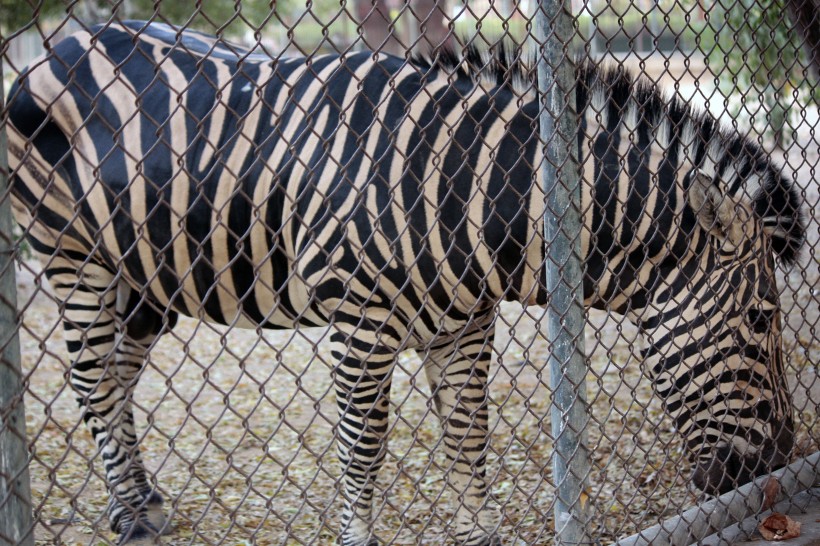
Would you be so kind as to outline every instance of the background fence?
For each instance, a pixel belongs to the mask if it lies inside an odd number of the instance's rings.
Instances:
[[[267,330],[219,326],[201,319],[184,317],[152,346],[132,400],[144,465],[154,474],[172,525],[165,544],[330,544],[336,539],[342,507],[341,472],[335,451],[338,432],[332,373],[335,367],[327,329]],[[818,224],[817,65],[813,65],[817,23],[805,14],[812,6],[776,0],[738,0],[713,6],[693,1],[593,1],[572,3],[573,34],[561,55],[584,52],[596,63],[616,65],[647,78],[760,146],[797,188],[804,203],[807,241],[795,265],[776,268],[783,322],[784,363],[796,428],[791,462],[820,451],[818,363],[820,359],[820,230]],[[485,50],[504,40],[544,56],[535,28],[537,4],[531,1],[399,1],[202,3],[197,9],[183,2],[27,2],[0,2],[0,44],[5,92],[31,61],[70,34],[96,23],[110,25],[129,19],[150,19],[219,35],[269,58],[349,54],[369,47],[407,59],[412,53],[434,56],[443,46],[459,53],[470,42]],[[72,386],[60,305],[29,245],[15,238],[15,251],[16,301],[3,295],[2,304],[20,313],[1,334],[5,358],[0,364],[2,427],[2,453],[13,450],[16,422],[24,400],[34,543],[116,544],[106,518],[105,461],[84,425]],[[609,309],[586,311],[586,385],[570,384],[577,397],[585,395],[591,410],[584,427],[590,465],[582,496],[564,501],[582,504],[589,514],[588,539],[608,544],[687,511],[705,498],[692,484],[693,464],[642,363],[643,342],[633,323]],[[488,477],[504,543],[552,544],[557,485],[550,462],[555,434],[548,420],[552,401],[547,361],[551,351],[544,308],[500,301],[490,369]],[[442,448],[445,441],[423,371],[424,354],[408,350],[398,354],[390,399],[390,442],[374,500],[375,534],[386,544],[436,544],[454,540],[453,507],[463,500],[444,480],[451,468]],[[13,365],[11,331],[18,333],[23,375],[13,373]],[[11,509],[21,488],[0,499],[0,515]],[[5,126],[16,96],[11,94],[2,119]],[[0,203],[9,205],[10,192],[0,187]],[[0,262],[5,279],[13,266]],[[20,382],[25,396],[17,395],[15,380]]]

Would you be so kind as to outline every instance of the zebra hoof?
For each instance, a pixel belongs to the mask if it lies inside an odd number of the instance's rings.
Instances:
[[[172,529],[162,509],[164,500],[158,492],[152,491],[146,500],[146,516],[150,525],[159,531],[161,535],[168,535],[172,533]]]
[[[125,531],[121,533],[117,542],[117,546],[152,546],[162,544],[160,540],[160,534],[156,528],[149,523],[143,522],[135,524]]]

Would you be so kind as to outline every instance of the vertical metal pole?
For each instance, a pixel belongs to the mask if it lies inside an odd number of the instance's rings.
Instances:
[[[549,341],[551,345],[549,363],[552,394],[553,476],[556,486],[555,516],[556,542],[563,545],[591,544],[587,511],[588,497],[586,484],[589,472],[589,460],[585,429],[588,422],[585,379],[587,370],[584,349],[584,334],[585,318],[582,298],[581,229],[581,193],[577,140],[578,121],[575,110],[575,71],[570,45],[574,32],[570,0],[540,0],[536,18],[536,39],[539,45],[538,80],[540,103],[540,132],[545,155],[542,167],[543,183],[547,198],[544,225],[546,241],[546,284],[549,296],[547,316]]]
[[[34,542],[24,407],[22,373],[18,332],[16,288],[13,253],[14,249],[10,200],[8,189],[8,165],[6,128],[3,115],[0,119],[0,546],[33,546]],[[0,58],[0,113],[5,111],[2,60]]]

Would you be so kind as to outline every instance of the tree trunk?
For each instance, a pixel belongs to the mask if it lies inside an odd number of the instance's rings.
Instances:
[[[814,70],[816,75],[820,76],[820,0],[786,0],[786,4],[793,23],[803,39],[803,47]]]
[[[410,23],[417,28],[411,30],[412,41],[411,48],[426,54],[434,53],[439,48],[452,47],[453,38],[449,26],[448,2],[444,0],[411,0],[410,5],[413,16]]]
[[[399,41],[396,26],[391,26],[392,20],[390,13],[391,2],[387,0],[354,0],[355,16],[362,30],[366,47],[372,50],[397,55],[403,55],[405,48]]]

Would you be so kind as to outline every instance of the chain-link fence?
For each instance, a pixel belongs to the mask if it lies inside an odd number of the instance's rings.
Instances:
[[[0,326],[0,544],[571,544],[690,544],[718,531],[729,544],[768,531],[784,539],[798,533],[791,520],[764,520],[771,508],[798,520],[817,480],[820,337],[818,245],[817,36],[814,4],[780,0],[584,2],[381,0],[201,3],[131,0],[62,1],[0,2],[4,102],[0,159],[8,185],[0,188]]]

